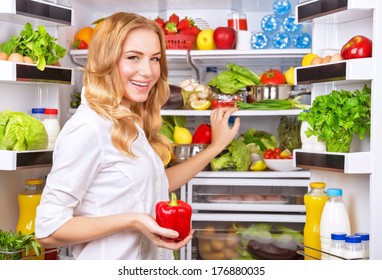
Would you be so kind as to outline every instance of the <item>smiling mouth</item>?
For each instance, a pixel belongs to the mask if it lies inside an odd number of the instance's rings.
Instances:
[[[149,85],[149,83],[140,82],[136,81],[130,81],[133,85],[141,87],[148,87]]]

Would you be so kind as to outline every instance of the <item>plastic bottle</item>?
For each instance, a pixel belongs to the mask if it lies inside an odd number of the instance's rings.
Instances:
[[[46,129],[48,136],[48,145],[47,149],[49,150],[53,150],[56,139],[60,131],[60,125],[58,119],[58,111],[59,110],[55,109],[46,108],[45,110],[44,119],[43,123]]]
[[[261,27],[264,32],[269,35],[269,34],[273,34],[280,30],[280,22],[276,17],[276,16],[272,14],[268,14],[263,17],[261,21]]]
[[[363,256],[363,251],[362,247],[361,242],[362,241],[360,236],[352,235],[348,236],[346,236],[345,241],[345,245],[344,256],[345,258],[350,260],[353,259],[362,259],[364,255]]]
[[[363,255],[365,259],[368,259],[369,257],[369,233],[364,233],[359,232],[354,234],[354,235],[362,237],[361,238],[361,243],[363,251]]]
[[[272,43],[274,48],[279,49],[285,49],[290,47],[291,45],[291,37],[285,32],[278,32],[276,33],[275,33],[272,39]]]
[[[331,233],[336,232],[343,232],[350,236],[351,230],[349,217],[345,206],[343,202],[342,196],[343,192],[342,189],[332,188],[327,190],[328,199],[326,202],[322,213],[320,225],[320,229],[321,249],[324,252],[329,252],[331,244]],[[322,253],[322,259],[328,259],[328,255]]]
[[[283,19],[282,26],[284,31],[290,33],[290,34],[294,34],[298,33],[302,29],[302,25],[298,23],[296,23],[296,19],[294,15],[289,15]]]
[[[297,48],[310,48],[311,46],[312,39],[310,34],[306,32],[301,32],[303,33],[299,33],[294,36],[293,37],[293,45]]]
[[[288,0],[275,0],[273,4],[273,11],[276,16],[283,18],[287,16],[291,13],[292,7],[291,2]]]
[[[319,250],[321,249],[320,236],[320,231],[319,233],[320,226],[321,216],[323,209],[328,197],[325,191],[326,184],[323,182],[311,182],[310,185],[311,190],[304,196],[304,202],[306,209],[306,220],[304,228],[304,248],[305,260],[321,259],[321,254]],[[309,247],[314,249],[307,248]]]
[[[205,84],[208,84],[212,79],[216,77],[218,73],[217,74],[218,70],[217,72],[217,67],[213,66],[209,66],[211,67],[206,67]]]
[[[341,258],[338,258],[335,256],[344,257],[345,240],[346,234],[346,233],[337,232],[331,234],[331,244],[330,251],[329,251],[331,255],[329,255],[329,259],[332,260],[341,260]]]
[[[44,114],[45,108],[32,108],[31,111],[31,115],[35,118],[43,122],[44,118]]]
[[[269,39],[264,32],[254,32],[256,33],[252,33],[251,40],[251,44],[253,49],[264,49],[269,47]]]
[[[41,198],[43,181],[40,179],[26,179],[25,182],[25,187],[23,191],[18,194],[19,212],[19,216],[16,231],[17,232],[21,231],[24,234],[30,234],[34,233],[35,229],[35,225],[36,209],[40,202]],[[40,259],[40,260],[44,259],[44,255],[42,254],[38,257],[34,257],[30,258],[30,257],[23,255],[29,259]]]

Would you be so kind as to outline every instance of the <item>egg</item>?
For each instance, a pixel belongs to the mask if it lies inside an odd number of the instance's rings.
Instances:
[[[332,57],[331,55],[329,55],[325,56],[322,60],[322,63],[329,63]]]
[[[331,57],[330,62],[335,62],[342,61],[343,59],[340,53],[337,53],[335,54]]]
[[[8,56],[7,53],[3,52],[0,52],[0,60],[8,60]]]
[[[323,63],[322,62],[322,58],[320,57],[316,57],[312,59],[311,65],[315,65]]]
[[[28,56],[24,56],[24,62],[27,63],[34,64],[33,60],[31,60],[33,59]]]
[[[25,63],[24,62],[24,58],[21,54],[17,53],[13,53],[8,57],[8,61],[19,62]]]

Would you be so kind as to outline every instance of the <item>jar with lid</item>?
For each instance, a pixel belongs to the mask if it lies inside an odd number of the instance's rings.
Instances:
[[[364,258],[367,259],[369,258],[369,233],[358,232],[353,235],[360,236],[361,238],[361,243],[363,251]]]
[[[25,189],[18,194],[19,214],[18,223],[17,222],[16,232],[20,232],[24,234],[30,234],[34,233],[35,229],[35,225],[36,211],[37,207],[40,203],[43,186],[43,180],[39,179],[26,179],[25,182]],[[43,253],[38,257],[33,257],[33,259],[44,259]],[[31,257],[25,256],[29,259]]]
[[[329,259],[332,260],[341,260],[341,256],[343,259],[344,253],[345,241],[346,233],[338,232],[336,232],[331,234],[331,243]]]
[[[352,235],[348,235],[350,236],[346,236],[345,241],[344,257],[349,260],[358,259],[363,259],[363,251],[362,247],[361,242],[362,241],[360,236]]]
[[[321,215],[325,204],[327,200],[327,195],[325,190],[326,184],[323,182],[310,182],[310,191],[304,195],[304,202],[306,210],[306,220],[304,228],[304,250],[305,260],[321,259],[321,252],[320,233],[319,231],[320,227]]]
[[[60,131],[60,125],[58,119],[58,110],[56,109],[46,108],[44,112],[44,119],[43,123],[46,129],[48,136],[48,145],[47,149],[49,150],[53,150],[56,139],[57,138]]]

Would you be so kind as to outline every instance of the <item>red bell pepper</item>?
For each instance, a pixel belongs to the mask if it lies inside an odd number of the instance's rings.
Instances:
[[[198,126],[193,135],[192,142],[194,144],[210,144],[212,139],[212,132],[211,127],[210,125],[205,123]]]
[[[170,201],[161,201],[156,204],[156,220],[158,224],[162,227],[170,229],[177,231],[179,234],[178,238],[172,239],[166,238],[161,236],[161,240],[162,239],[169,242],[178,242],[183,240],[190,234],[191,226],[191,220],[192,210],[191,206],[187,203],[181,200],[177,200],[176,194],[172,192]]]

